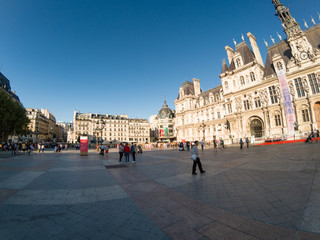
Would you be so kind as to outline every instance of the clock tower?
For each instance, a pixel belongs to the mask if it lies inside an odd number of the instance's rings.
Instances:
[[[276,10],[276,16],[281,20],[284,31],[287,36],[287,41],[291,48],[292,54],[294,59],[292,59],[296,65],[301,65],[301,62],[309,60],[313,60],[315,56],[315,53],[310,43],[305,35],[305,33],[301,30],[300,26],[297,22],[292,16],[288,8],[283,5],[279,0],[272,0]]]

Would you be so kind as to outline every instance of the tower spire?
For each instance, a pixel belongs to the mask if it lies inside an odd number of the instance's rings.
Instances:
[[[276,11],[276,16],[281,20],[284,31],[286,33],[288,40],[292,37],[293,37],[302,33],[302,31],[299,24],[296,21],[291,15],[289,9],[283,5],[280,1],[281,0],[272,0],[273,5],[274,4]]]

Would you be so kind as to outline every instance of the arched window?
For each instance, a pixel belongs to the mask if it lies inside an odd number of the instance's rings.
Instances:
[[[241,76],[240,79],[240,84],[243,85],[245,84],[245,81],[243,76]]]
[[[225,89],[228,90],[228,83],[229,82],[225,81]]]
[[[250,77],[252,82],[253,82],[257,79],[255,79],[255,74],[252,72],[250,72]]]
[[[277,70],[282,70],[283,68],[283,66],[281,62],[277,62],[276,66],[277,64]]]

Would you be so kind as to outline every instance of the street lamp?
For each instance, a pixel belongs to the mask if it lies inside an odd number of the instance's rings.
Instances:
[[[201,130],[202,128],[203,136],[203,141],[205,141],[205,130],[206,124],[204,122],[204,120],[203,120],[201,125],[200,126]]]

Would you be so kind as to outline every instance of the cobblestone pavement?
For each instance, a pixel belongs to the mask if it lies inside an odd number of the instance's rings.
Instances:
[[[25,155],[0,159],[0,239],[10,240],[31,239],[143,239],[212,239],[231,240],[254,239],[288,239],[307,240],[320,239],[320,164],[319,152],[320,143],[306,144],[298,144],[246,148],[242,150],[235,147],[220,150],[215,154],[212,149],[206,149],[199,154],[206,174],[191,175],[192,162],[189,152],[181,152],[174,150],[145,152],[137,155],[136,163],[119,163],[117,152],[102,157],[93,152],[86,157],[80,157],[78,152],[72,151],[54,154],[50,151],[41,154],[35,153],[31,156]]]

